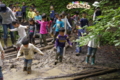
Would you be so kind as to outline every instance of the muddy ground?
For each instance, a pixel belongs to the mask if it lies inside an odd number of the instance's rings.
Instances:
[[[64,54],[64,58],[62,63],[57,63],[59,64],[55,65],[54,66],[55,58],[56,51],[52,49],[54,48],[44,50],[45,55],[44,56],[38,55],[40,54],[35,54],[35,57],[33,61],[32,68],[32,72],[31,74],[27,74],[27,73],[22,71],[23,67],[23,57],[18,61],[16,61],[15,57],[10,57],[5,59],[4,61],[3,72],[4,76],[4,80],[46,80],[46,78],[48,78],[53,77],[66,75],[76,73],[81,73],[86,71],[90,71],[101,68],[102,69],[103,67],[112,68],[120,68],[120,50],[115,48],[114,46],[108,46],[110,45],[103,46],[102,45],[100,49],[98,49],[96,56],[96,64],[92,66],[89,64],[85,64],[85,59],[87,51],[87,46],[83,47],[83,52],[79,55],[81,56],[76,56],[75,49],[75,43],[73,47],[74,48],[70,48],[70,47],[66,49],[66,53]],[[117,72],[105,74],[104,75],[87,78],[81,79],[82,80],[120,80],[120,73],[118,70]],[[52,80],[75,80],[73,79],[77,77],[73,75],[72,75],[68,77],[61,78],[49,79]],[[78,78],[81,75],[77,75]],[[80,80],[79,78],[76,80]],[[16,53],[17,55],[17,52]]]

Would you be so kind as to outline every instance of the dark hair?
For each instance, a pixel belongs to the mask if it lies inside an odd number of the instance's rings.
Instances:
[[[33,24],[35,24],[35,22],[33,18],[31,18],[28,20],[33,22]]]
[[[82,13],[83,14],[87,14],[84,10]]]
[[[46,18],[47,17],[45,13],[44,15],[43,13],[42,18]]]
[[[12,24],[13,25],[19,24],[19,21],[13,21]]]
[[[5,4],[1,4],[0,6],[1,10],[0,11],[5,12],[7,11],[7,8]]]
[[[59,31],[60,32],[65,32],[65,30],[62,26]]]
[[[62,18],[62,14],[59,14],[59,17]]]
[[[29,43],[29,39],[26,37],[25,37],[22,42],[23,45],[28,45]]]

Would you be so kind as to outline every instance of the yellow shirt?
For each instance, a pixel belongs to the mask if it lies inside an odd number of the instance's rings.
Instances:
[[[28,14],[28,18],[34,18],[36,15],[36,13],[32,11],[31,13],[29,10]]]

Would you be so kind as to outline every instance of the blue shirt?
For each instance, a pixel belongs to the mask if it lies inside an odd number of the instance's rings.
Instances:
[[[84,32],[84,29],[78,29],[78,38],[81,37]]]
[[[27,6],[22,6],[22,12],[26,12],[26,10]]]
[[[53,10],[51,11],[50,12],[50,18],[53,18],[54,20],[55,15],[55,11]]]
[[[59,29],[62,27],[64,27],[64,23],[61,21],[57,20],[55,25],[52,27],[54,27],[56,32],[59,32]]]
[[[81,18],[80,21],[81,24],[80,25],[81,27],[85,27],[83,26],[89,25],[88,22],[89,21],[85,18]]]
[[[16,13],[16,17],[22,17],[22,12],[21,11],[17,11]]]
[[[41,15],[38,15],[37,17],[36,15],[34,19],[37,20],[42,20],[42,19]]]

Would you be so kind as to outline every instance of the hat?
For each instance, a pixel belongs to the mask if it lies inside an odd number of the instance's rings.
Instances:
[[[95,1],[92,5],[95,7],[100,7],[100,3],[97,1]]]
[[[1,11],[0,9],[1,12],[6,12],[8,10],[5,4],[0,4]]]

